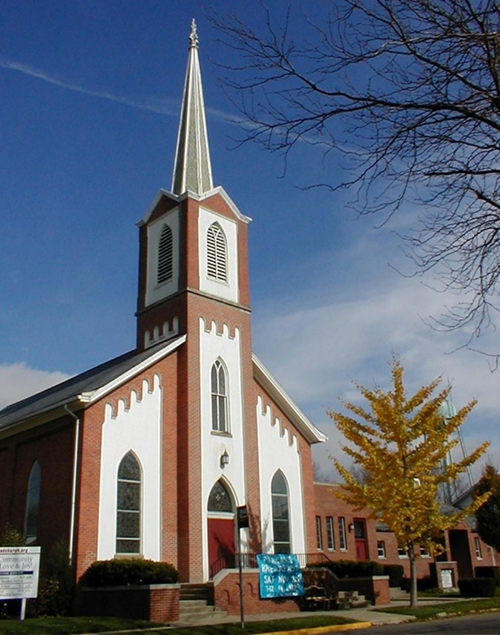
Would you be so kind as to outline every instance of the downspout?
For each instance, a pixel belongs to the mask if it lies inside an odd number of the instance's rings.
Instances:
[[[79,455],[80,433],[80,419],[65,403],[64,408],[66,411],[76,422],[75,433],[74,458],[73,465],[72,492],[70,519],[69,553],[69,564],[73,565],[73,556],[75,535],[76,513],[77,480],[79,468]]]

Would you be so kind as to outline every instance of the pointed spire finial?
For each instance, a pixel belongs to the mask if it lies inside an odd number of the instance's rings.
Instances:
[[[191,25],[189,55],[181,111],[172,183],[172,192],[179,195],[187,191],[200,195],[210,191],[213,187],[206,123],[201,77],[198,56],[198,39],[196,23],[193,18]]]
[[[198,47],[199,43],[199,39],[197,33],[197,26],[194,18],[193,17],[191,24],[191,30],[189,38],[191,43],[190,46],[193,47]]]

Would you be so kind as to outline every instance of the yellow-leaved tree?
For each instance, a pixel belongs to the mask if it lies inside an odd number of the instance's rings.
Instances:
[[[355,417],[332,411],[328,413],[350,444],[341,446],[365,476],[360,480],[335,458],[335,466],[345,481],[337,495],[357,509],[372,509],[372,516],[386,524],[395,535],[399,546],[408,554],[411,568],[410,606],[417,606],[417,544],[436,554],[442,551],[442,532],[453,527],[464,518],[473,513],[487,498],[488,494],[475,500],[471,506],[450,515],[442,512],[438,494],[441,486],[462,473],[484,453],[489,444],[485,442],[467,457],[456,463],[448,461],[450,449],[458,443],[457,437],[452,435],[459,428],[475,405],[474,401],[462,408],[451,418],[444,418],[441,409],[449,395],[451,387],[447,387],[434,394],[441,381],[440,377],[411,396],[406,395],[403,382],[404,369],[400,360],[392,359],[392,391],[384,392],[380,387],[370,390],[355,384],[368,403],[369,409],[350,403],[341,404]]]

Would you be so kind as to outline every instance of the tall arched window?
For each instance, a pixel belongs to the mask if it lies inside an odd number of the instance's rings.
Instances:
[[[37,538],[37,533],[39,509],[41,482],[41,471],[39,462],[35,461],[32,467],[28,481],[26,501],[24,534],[25,536],[25,545],[33,544]]]
[[[220,281],[227,282],[227,248],[225,235],[219,223],[215,222],[208,228],[207,237],[207,269],[208,277]]]
[[[273,477],[271,486],[272,502],[273,527],[274,545],[274,553],[290,553],[290,533],[289,510],[288,487],[284,476],[281,471],[277,471]]]
[[[169,225],[165,224],[162,230],[158,246],[158,259],[157,280],[158,284],[168,281],[173,278],[173,234]]]
[[[138,461],[131,451],[122,460],[118,468],[117,491],[117,515],[116,554],[137,554],[141,552],[141,469]]]
[[[220,360],[216,360],[211,369],[211,385],[212,407],[212,430],[219,432],[228,432],[229,430],[227,410],[228,412],[227,401],[227,389],[226,374],[223,366]]]

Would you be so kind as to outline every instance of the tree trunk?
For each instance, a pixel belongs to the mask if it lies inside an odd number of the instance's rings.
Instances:
[[[415,551],[413,544],[408,551],[408,555],[410,562],[410,606],[415,609],[418,605],[417,586],[417,565]]]

